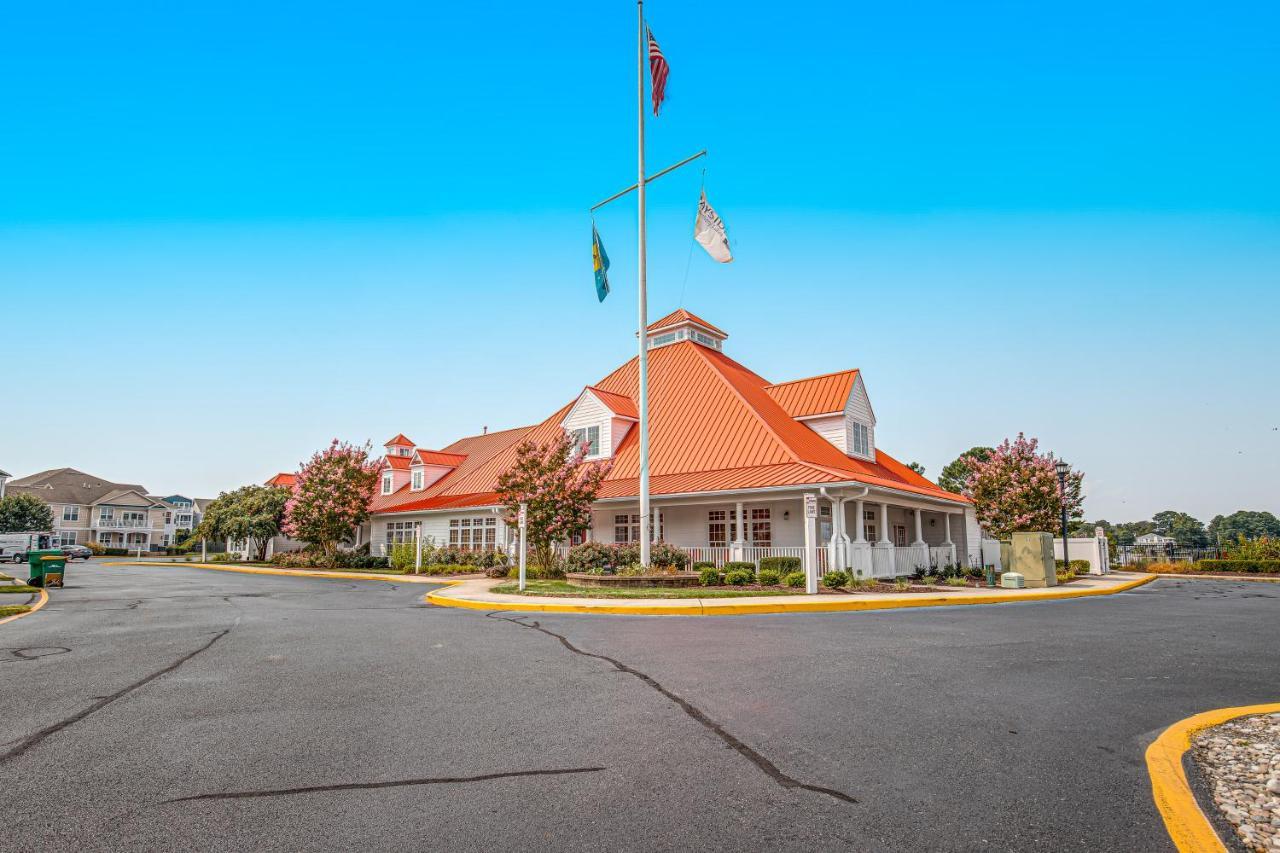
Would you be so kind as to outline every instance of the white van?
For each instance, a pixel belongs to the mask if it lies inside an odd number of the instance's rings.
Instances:
[[[0,533],[0,561],[10,561],[16,563],[22,563],[27,561],[29,551],[49,549],[54,538],[54,534],[50,532],[27,532],[23,533]]]

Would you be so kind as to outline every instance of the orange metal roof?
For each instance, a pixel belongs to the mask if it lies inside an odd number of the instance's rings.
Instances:
[[[285,488],[290,488],[297,484],[297,474],[282,472],[275,475],[266,481],[265,485],[269,486]]]
[[[638,412],[637,405],[634,399],[628,396],[604,390],[594,386],[587,386],[587,390],[591,391],[599,400],[615,414],[625,418],[638,419]]]
[[[412,441],[402,434],[398,434],[383,445],[386,447],[401,446],[413,448],[416,445]]]
[[[647,331],[652,331],[687,321],[695,323],[724,337],[728,337],[727,333],[684,309],[680,308],[661,319],[647,326]]]
[[[384,458],[387,466],[396,470],[409,470],[411,463],[409,457],[389,455]]]
[[[859,371],[854,369],[767,386],[765,390],[791,418],[795,418],[840,412],[844,410],[857,378]]]
[[[446,453],[438,451],[419,449],[415,452],[414,463],[454,467],[460,464],[466,457],[462,454]]]
[[[945,491],[878,449],[875,463],[851,458],[797,420],[789,409],[818,412],[851,388],[856,370],[776,386],[718,351],[684,341],[650,351],[651,493],[674,494],[852,481],[960,502],[968,500]],[[373,511],[401,511],[492,505],[498,477],[513,464],[517,445],[526,438],[543,443],[555,437],[572,401],[538,425],[463,439],[443,451],[467,456],[458,467],[423,492],[376,497]],[[633,429],[615,449],[612,469],[601,488],[602,499],[638,495],[638,433]],[[634,400],[638,390],[637,360],[632,359],[589,388],[598,394]],[[842,401],[825,412],[843,409]]]

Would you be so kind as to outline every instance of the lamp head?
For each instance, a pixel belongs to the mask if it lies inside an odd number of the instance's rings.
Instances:
[[[1059,460],[1055,466],[1059,479],[1064,479],[1069,470],[1069,464],[1062,460]]]

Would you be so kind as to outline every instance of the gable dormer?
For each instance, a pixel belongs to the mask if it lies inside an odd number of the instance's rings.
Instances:
[[[587,447],[585,460],[610,458],[634,424],[638,423],[638,412],[633,398],[591,386],[587,386],[561,422],[562,428],[573,437],[576,443]]]
[[[647,345],[650,350],[687,340],[718,351],[722,350],[724,341],[729,336],[721,330],[684,309],[679,309],[647,327]]]
[[[793,418],[818,434],[852,458],[875,462],[875,417],[860,373],[857,369],[767,386],[765,391]]]
[[[417,448],[411,460],[410,491],[423,491],[457,468],[467,457],[463,454],[453,454]]]

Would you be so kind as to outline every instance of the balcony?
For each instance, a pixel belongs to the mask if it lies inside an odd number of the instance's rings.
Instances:
[[[94,519],[91,526],[98,529],[149,529],[150,525],[146,519],[133,519],[103,518],[99,517]]]

